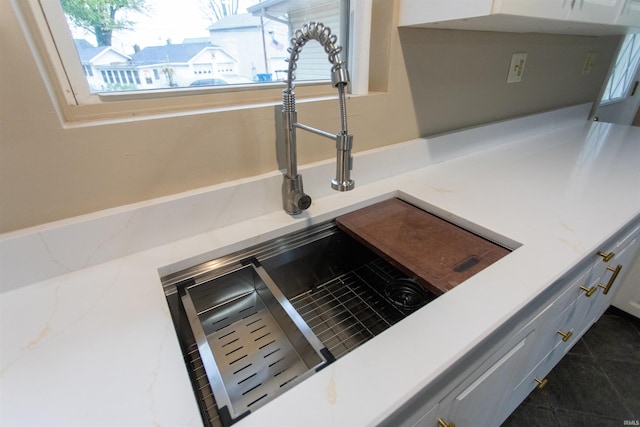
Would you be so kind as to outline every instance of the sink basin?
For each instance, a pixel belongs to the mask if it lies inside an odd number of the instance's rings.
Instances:
[[[206,425],[229,425],[291,388],[331,362],[347,354],[420,308],[436,297],[388,262],[338,228],[333,220],[161,278],[203,420]],[[288,355],[286,374],[276,366],[280,362],[277,353]],[[259,327],[272,337],[261,342],[263,333],[251,332]],[[235,334],[239,341],[228,338]],[[251,368],[240,369],[251,363]]]

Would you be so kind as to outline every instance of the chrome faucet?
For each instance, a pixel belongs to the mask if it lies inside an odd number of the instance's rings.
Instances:
[[[292,46],[288,50],[290,56],[288,60],[287,86],[283,93],[283,105],[282,112],[284,131],[285,154],[286,170],[282,187],[283,207],[286,212],[292,215],[300,213],[311,205],[311,197],[304,193],[302,179],[297,170],[296,127],[328,138],[335,141],[337,150],[336,177],[330,182],[333,189],[339,191],[348,191],[354,188],[354,181],[349,177],[352,166],[352,158],[351,153],[353,136],[348,134],[346,109],[345,88],[349,82],[349,78],[345,63],[340,59],[339,54],[342,50],[342,46],[336,46],[337,36],[331,34],[331,29],[320,23],[311,22],[296,30],[291,42]],[[341,130],[336,135],[297,122],[297,114],[294,89],[295,72],[301,49],[310,40],[316,40],[322,45],[332,66],[331,71],[332,85],[338,89],[341,124]]]

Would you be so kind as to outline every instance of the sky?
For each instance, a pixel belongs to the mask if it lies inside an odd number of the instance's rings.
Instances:
[[[171,39],[172,43],[181,43],[184,38],[201,37],[209,37],[207,28],[211,24],[204,14],[201,9],[201,0],[147,0],[147,4],[151,6],[151,10],[147,16],[137,13],[128,13],[126,17],[136,23],[136,31],[113,31],[112,46],[126,54],[133,54],[133,45],[138,44],[141,48],[166,44],[167,39]],[[72,29],[74,38],[86,38],[90,43],[95,44],[95,36],[82,30]],[[246,12],[246,7],[258,2],[258,0],[241,0],[239,13]]]

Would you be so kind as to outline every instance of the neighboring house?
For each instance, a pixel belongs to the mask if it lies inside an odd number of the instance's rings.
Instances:
[[[146,47],[133,55],[131,63],[139,71],[141,78],[140,89],[179,87],[187,86],[199,80],[221,78],[228,76],[238,77],[238,72],[237,60],[223,49],[207,42],[198,42],[194,43],[172,44]]]
[[[193,43],[209,43],[210,41],[210,37],[206,36],[207,37],[198,37],[184,38],[182,42],[182,44]]]
[[[288,43],[288,26],[278,21],[246,13],[226,16],[209,27],[211,42],[216,45],[222,47],[233,56],[240,59],[238,63],[238,73],[244,76],[248,76],[256,80],[265,81],[278,79],[278,71],[287,68],[285,60],[287,56],[286,48]]]
[[[340,27],[336,11],[340,6],[340,0],[316,0],[310,4],[287,0],[265,0],[248,8],[249,13],[227,16],[208,27],[210,37],[185,39],[184,43],[146,47],[128,56],[109,46],[96,47],[84,40],[76,40],[76,47],[88,82],[92,92],[158,89],[174,87],[202,86],[282,80],[286,78],[289,41],[295,30],[305,24],[310,12],[335,32]],[[297,64],[296,80],[323,80],[329,77],[330,66],[323,48],[316,41],[308,42]],[[346,61],[346,51],[340,55]],[[346,39],[337,33],[340,41]]]
[[[251,79],[238,76],[237,60],[223,49],[208,42],[194,41],[188,43],[146,47],[130,56],[124,54],[109,46],[96,47],[83,39],[76,39],[75,44],[84,72],[92,92],[119,90],[140,90],[173,87],[185,87],[191,85],[203,85],[237,83],[250,83]]]
[[[130,84],[135,85],[139,81],[139,77],[133,67],[127,66],[130,62],[131,58],[110,46],[102,46],[96,47],[92,45],[84,39],[75,39],[74,41],[83,70],[91,90],[95,92],[108,89],[109,85],[124,84]]]

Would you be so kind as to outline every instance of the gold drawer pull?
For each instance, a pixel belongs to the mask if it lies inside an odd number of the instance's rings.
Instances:
[[[563,337],[562,340],[563,342],[567,342],[571,337],[573,333],[571,332],[573,331],[564,332],[560,330],[558,330],[557,333]]]
[[[598,284],[598,286],[604,289],[603,294],[607,294],[615,281],[622,268],[622,265],[619,265],[614,269],[610,267],[607,267],[607,270],[612,271],[613,273],[609,281],[606,286],[601,284]]]
[[[538,384],[537,388],[541,389],[544,388],[548,381],[546,378],[545,378],[541,380],[537,378],[534,378],[534,379]]]
[[[602,257],[604,262],[608,262],[613,258],[615,254],[613,252],[607,253],[605,253],[601,251],[600,251],[596,254]]]
[[[455,423],[451,422],[447,424],[442,418],[438,418],[438,425],[441,427],[456,427]]]
[[[591,297],[596,291],[598,289],[594,286],[590,288],[586,288],[585,286],[580,286],[580,289],[584,291],[587,297]]]

